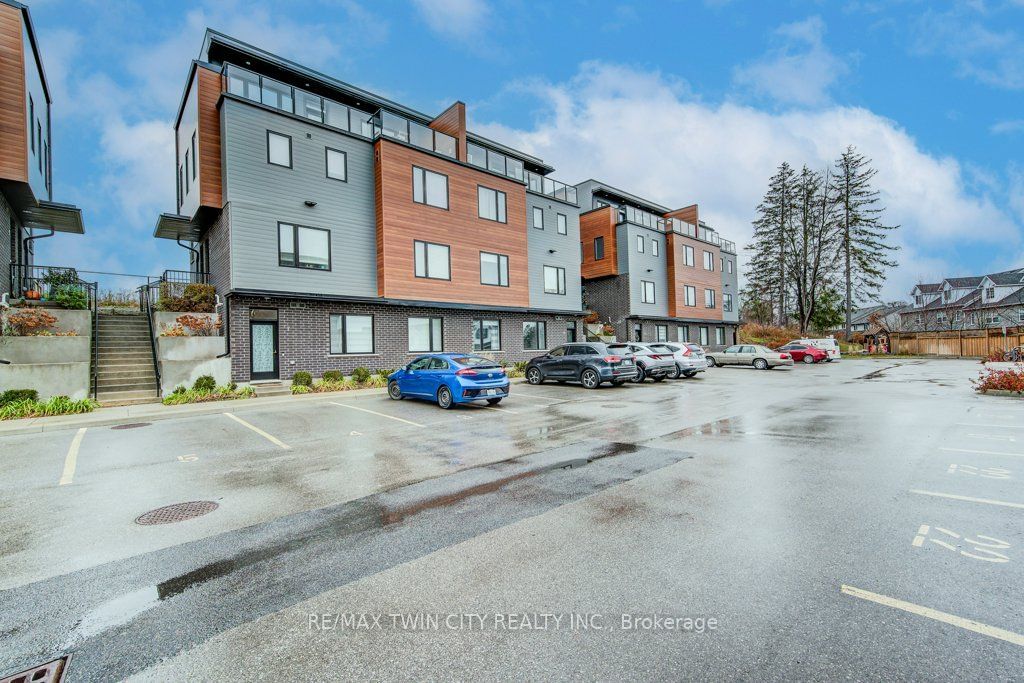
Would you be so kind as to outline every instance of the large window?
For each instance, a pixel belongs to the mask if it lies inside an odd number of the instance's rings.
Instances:
[[[544,230],[544,213],[542,207],[533,207],[532,213],[533,223],[533,228]]]
[[[696,288],[692,286],[684,286],[685,304],[687,306],[696,306]]]
[[[450,246],[419,241],[414,241],[415,271],[415,277],[434,279],[450,280]]]
[[[684,245],[684,264],[688,266],[695,266],[694,251],[693,247],[688,245]]]
[[[473,321],[473,351],[496,351],[501,349],[500,336],[500,322],[496,320],[478,319]]]
[[[506,215],[506,193],[481,186],[478,186],[478,217],[503,223],[507,222]]]
[[[409,352],[439,352],[443,350],[442,317],[409,317],[408,322]]]
[[[480,252],[480,283],[486,285],[503,286],[505,287],[509,286],[508,272],[508,256],[494,253],[484,252]]]
[[[677,326],[677,336],[679,342],[689,342],[689,327],[685,325]]]
[[[544,288],[545,293],[562,295],[566,294],[566,290],[565,269],[563,267],[543,266]]]
[[[705,270],[714,271],[713,253],[708,251],[703,251],[703,258],[704,262],[703,266]]]
[[[733,297],[731,294],[723,293],[723,305],[722,307],[724,312],[732,312],[733,308]]]
[[[524,350],[541,350],[547,348],[546,335],[546,322],[523,322],[523,346]]]
[[[599,260],[603,259],[605,255],[604,246],[604,237],[594,237],[594,256],[595,260]]]
[[[724,327],[715,327],[716,345],[725,345],[725,331]]]
[[[655,283],[652,281],[641,281],[641,302],[644,303],[652,304],[656,303],[655,298]]]
[[[330,270],[330,231],[325,229],[306,227],[283,223],[279,223],[279,265],[283,266],[313,269],[318,270]]]
[[[727,272],[731,275],[734,271],[734,265],[732,260],[731,259],[726,261],[727,268]]]
[[[656,337],[656,342],[668,342],[668,325],[655,325]]]
[[[716,294],[714,289],[705,289],[705,307],[709,309],[714,309],[716,306]]]
[[[347,155],[345,152],[329,148],[326,148],[326,177],[342,181],[347,181]]]
[[[638,253],[644,253],[645,249],[644,247],[645,241],[643,235],[636,235],[636,249]]]
[[[558,213],[557,216],[557,230],[558,234],[563,235],[567,235],[567,215]]]
[[[330,353],[335,354],[369,354],[374,352],[373,316],[365,315],[330,315]]]
[[[699,326],[699,342],[701,346],[707,346],[709,342],[709,336],[708,332],[709,328],[705,326]]]
[[[448,176],[421,168],[413,166],[413,198],[415,202],[448,210]]]
[[[267,157],[268,163],[290,168],[292,167],[292,153],[291,146],[292,140],[290,136],[267,130]]]

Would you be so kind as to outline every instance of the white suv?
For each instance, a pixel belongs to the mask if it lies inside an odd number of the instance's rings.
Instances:
[[[707,368],[707,360],[691,351],[687,344],[665,343],[655,343],[651,345],[652,350],[663,353],[671,353],[676,366],[675,371],[669,374],[669,378],[676,379],[683,377],[693,377],[699,372],[704,372]]]

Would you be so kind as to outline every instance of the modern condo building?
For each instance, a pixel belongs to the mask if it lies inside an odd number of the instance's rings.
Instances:
[[[159,216],[155,236],[176,240],[191,251],[191,269],[182,279],[211,282],[221,297],[234,380],[288,379],[299,369],[317,375],[328,369],[391,368],[405,364],[413,354],[430,351],[483,352],[514,362],[581,335],[580,224],[576,189],[549,178],[553,169],[544,161],[467,131],[465,105],[458,101],[436,116],[422,113],[213,31],[207,31],[200,56],[191,65],[175,123],[177,187],[176,212]]]
[[[697,205],[673,210],[596,180],[588,180],[575,186],[581,209],[582,267],[586,305],[597,313],[602,322],[611,323],[619,340],[648,341],[688,341],[714,347],[733,344],[738,323],[738,272],[735,246],[699,219]]]

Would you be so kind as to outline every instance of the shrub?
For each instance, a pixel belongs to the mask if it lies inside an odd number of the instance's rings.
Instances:
[[[175,391],[163,399],[164,405],[175,405],[192,403],[209,402],[223,400],[246,399],[255,396],[255,390],[249,386],[233,389],[233,384],[216,387],[208,391],[193,389],[189,390]]]
[[[52,269],[51,267],[43,277],[43,282],[49,286],[52,295],[54,289],[65,286],[73,285],[77,285],[79,281],[78,275],[76,269]]]
[[[367,382],[370,378],[371,374],[367,368],[361,366],[354,369],[351,376],[353,380],[360,384]]]
[[[373,388],[381,388],[387,386],[387,377],[378,373],[368,377],[363,384],[368,387]]]
[[[183,385],[178,385],[171,391],[172,395],[176,394],[180,394],[186,392],[187,388]]]
[[[977,380],[971,380],[976,390],[981,393],[992,390],[998,390],[1024,393],[1024,366],[1019,366],[1015,368],[1000,370],[987,369],[980,374]]]
[[[386,379],[386,378],[395,371],[392,369],[381,368],[376,371],[377,375]]]
[[[13,336],[30,336],[39,335],[57,322],[57,318],[42,308],[26,307],[6,315],[6,324]]]
[[[310,393],[313,389],[309,386],[305,385],[291,384],[291,392],[293,395]]]
[[[312,386],[312,378],[310,373],[305,371],[298,371],[293,374],[292,379],[292,384],[302,386],[308,387]]]
[[[181,294],[177,296],[176,291],[177,286],[173,283],[163,282],[160,286],[160,296],[156,306],[159,310],[177,312],[214,312],[216,300],[215,293],[216,291],[214,285],[195,283],[187,284],[181,290]]]
[[[193,385],[193,391],[208,393],[214,392],[216,388],[215,379],[210,375],[203,375],[196,379]]]
[[[990,362],[1002,362],[1004,359],[1004,351],[995,351],[991,352],[980,361],[983,364]]]
[[[61,285],[51,289],[51,298],[63,308],[73,310],[83,310],[89,307],[88,295],[84,288],[78,285]]]
[[[323,381],[328,382],[338,382],[342,381],[344,377],[343,373],[339,370],[328,370],[323,373],[322,377]]]
[[[0,393],[0,406],[17,401],[38,401],[38,391],[31,389],[12,389]]]
[[[343,391],[358,389],[359,385],[351,378],[344,378],[338,381],[333,381],[323,380],[317,383],[312,387],[312,391],[316,393]]]
[[[795,327],[784,327],[751,323],[746,323],[739,328],[737,336],[737,343],[747,343],[764,345],[770,348],[776,348],[790,341],[801,337],[799,329]]]
[[[98,406],[96,402],[90,399],[73,400],[66,396],[55,396],[43,402],[31,399],[24,399],[16,400],[6,404],[0,404],[0,420],[70,414],[77,414],[90,412]]]
[[[184,314],[176,318],[176,323],[175,328],[179,327],[187,331],[189,335],[206,337],[211,336],[218,336],[221,326],[220,320],[205,316],[197,316],[189,314]],[[167,335],[170,336],[179,336],[177,335]]]
[[[138,296],[134,290],[126,289],[121,290],[105,290],[99,296],[98,305],[102,307],[127,308],[139,309],[139,301]]]

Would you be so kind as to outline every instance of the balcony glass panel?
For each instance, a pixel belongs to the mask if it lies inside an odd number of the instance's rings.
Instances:
[[[291,87],[269,78],[263,77],[261,80],[262,85],[261,92],[261,99],[262,103],[290,113],[294,113]]]
[[[372,137],[373,133],[373,127],[372,123],[373,115],[369,113],[352,108],[350,111],[350,126],[349,130],[353,133],[367,137]]]
[[[349,108],[345,106],[329,100],[325,100],[324,105],[325,123],[334,127],[344,130],[349,130]]]
[[[409,122],[409,140],[412,144],[427,150],[434,150],[433,139],[433,135],[434,131],[430,128],[414,122]]]
[[[381,131],[383,135],[405,142],[409,142],[408,124],[408,120],[382,109],[380,113]]]
[[[318,96],[297,89],[295,92],[297,106],[296,113],[306,118],[317,121],[323,122],[323,100]]]
[[[522,161],[509,157],[508,156],[506,168],[507,175],[521,181],[524,179],[524,166]]]
[[[506,172],[506,157],[503,155],[487,149],[487,166],[488,170],[504,175]]]
[[[435,150],[439,153],[454,159],[456,156],[456,138],[437,131],[434,131]]]
[[[486,150],[481,146],[471,143],[467,143],[467,160],[469,164],[482,168],[486,168]]]
[[[228,81],[228,92],[245,98],[257,102],[261,101],[259,79],[258,75],[230,64],[226,70]]]

